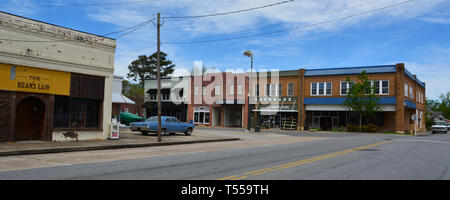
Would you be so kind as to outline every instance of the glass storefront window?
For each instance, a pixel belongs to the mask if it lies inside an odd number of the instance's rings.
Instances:
[[[83,121],[83,117],[84,113],[85,105],[82,101],[78,100],[72,100],[70,106],[70,127],[76,128],[80,128],[83,127],[84,122]]]

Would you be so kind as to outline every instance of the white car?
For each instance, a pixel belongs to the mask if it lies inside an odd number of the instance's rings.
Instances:
[[[439,132],[446,133],[447,133],[447,123],[444,121],[435,121],[433,124],[431,130],[432,128],[432,134],[439,133]]]

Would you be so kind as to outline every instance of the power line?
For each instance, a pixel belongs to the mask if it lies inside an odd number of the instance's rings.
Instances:
[[[226,12],[211,14],[202,15],[188,16],[174,16],[162,17],[164,18],[169,19],[173,19],[192,18],[197,18],[210,17],[224,15],[232,14],[249,11],[265,8],[287,3],[295,1],[296,0],[290,0],[281,2],[278,3],[270,4],[262,6],[251,8],[240,10]]]
[[[135,31],[143,27],[149,23],[153,21],[151,20],[149,21],[148,21],[138,26],[123,34],[115,38],[116,40]]]
[[[232,35],[247,32],[254,30],[271,27],[284,24],[285,23],[276,23],[272,24],[269,24],[255,27],[244,30],[233,32],[226,33],[220,34],[218,34],[224,36],[227,35]],[[361,4],[353,5],[349,6],[338,11],[341,12],[343,12],[342,11],[354,8],[359,7],[365,6],[370,4],[379,2],[379,0],[373,0],[375,1],[366,2]],[[312,18],[328,15],[337,13],[335,12],[326,12],[328,13],[323,13],[319,15],[314,15]]]
[[[18,7],[47,7],[45,8],[52,7],[79,7],[98,6],[108,6],[119,5],[128,4],[141,3],[145,3],[157,1],[163,1],[161,0],[140,0],[138,1],[134,1],[114,2],[100,2],[96,3],[76,4],[65,4],[41,5],[4,5],[2,6],[9,7],[13,7],[11,8]]]
[[[368,14],[375,12],[393,7],[399,6],[415,0],[407,0],[409,1],[405,1],[387,6],[371,10],[353,15],[351,15],[343,17],[325,21],[320,22],[307,25],[303,26],[290,28],[286,29],[282,29],[277,31],[265,32],[262,33],[249,35],[233,37],[219,39],[201,40],[191,41],[171,42],[161,43],[164,44],[188,44],[199,43],[216,42],[233,40],[247,38],[265,35],[274,34],[291,31],[294,30],[302,29],[311,27],[325,24],[343,20],[360,16]]]

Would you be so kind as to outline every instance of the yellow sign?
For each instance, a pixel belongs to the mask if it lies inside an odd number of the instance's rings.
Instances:
[[[62,95],[70,95],[70,86],[71,74],[68,72],[63,72],[30,67],[19,66],[15,65],[4,64],[0,63],[0,89],[3,90],[21,91],[25,92],[42,93]]]

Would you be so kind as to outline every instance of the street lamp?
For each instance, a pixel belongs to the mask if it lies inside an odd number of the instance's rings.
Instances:
[[[251,82],[251,78],[253,66],[253,54],[249,49],[242,54],[244,55],[251,58],[251,72],[249,78],[249,87],[248,96],[247,119],[247,131],[245,132],[250,132],[250,100],[250,92],[252,87]]]

